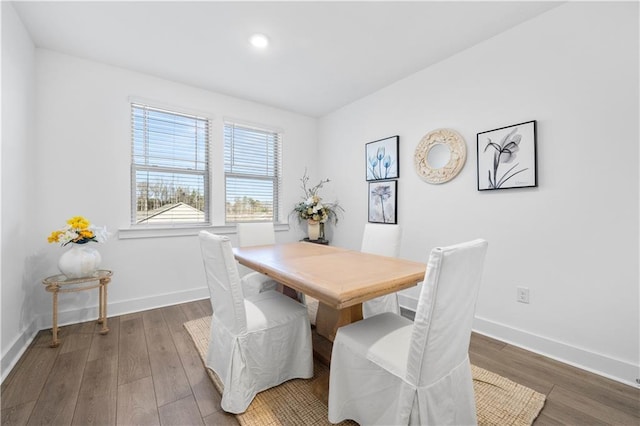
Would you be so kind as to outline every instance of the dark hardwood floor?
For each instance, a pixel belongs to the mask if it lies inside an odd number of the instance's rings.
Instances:
[[[54,349],[48,347],[52,336],[49,330],[41,331],[3,383],[1,389],[1,425],[47,424],[64,425],[141,425],[152,424],[175,425],[236,425],[235,417],[220,410],[220,396],[212,385],[193,344],[183,326],[183,322],[212,314],[208,299],[116,317],[109,319],[110,332],[103,336],[98,334],[99,324],[89,322],[62,327],[60,333],[61,345]],[[474,333],[470,348],[471,361],[476,365],[495,372],[547,395],[547,401],[535,425],[640,425],[640,390],[584,371],[498,341]]]

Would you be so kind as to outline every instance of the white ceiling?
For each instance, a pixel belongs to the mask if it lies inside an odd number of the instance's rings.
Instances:
[[[14,6],[37,46],[113,65],[315,117],[320,117],[557,6],[558,2],[444,2],[424,1],[402,2],[216,2],[92,2],[48,2],[14,2]],[[266,33],[272,42],[265,51],[258,51],[249,45],[248,38],[255,32]]]

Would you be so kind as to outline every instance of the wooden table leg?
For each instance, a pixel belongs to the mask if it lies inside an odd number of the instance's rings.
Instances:
[[[338,328],[340,327],[362,319],[362,304],[358,304],[345,308],[337,310],[321,302],[320,301],[316,319],[316,329],[318,334],[333,342]]]
[[[57,320],[58,322],[58,293],[56,289],[52,293],[53,304],[52,325],[52,342],[50,345],[51,348],[55,348],[59,346]]]
[[[330,362],[333,343],[318,334],[316,329],[312,333],[312,337],[314,356],[316,360],[330,367]],[[326,404],[328,403],[329,385],[329,380],[330,376],[328,371],[323,374],[321,374],[317,377],[314,377],[312,384],[312,392],[318,399]]]
[[[328,405],[329,383],[330,375],[327,373],[315,378],[312,384],[312,393],[321,401],[326,405]]]
[[[353,306],[338,310],[331,307],[321,302],[319,302],[316,320],[316,327],[313,339],[314,356],[319,360],[327,365],[330,365],[332,347],[338,328],[356,321],[362,320],[362,304],[353,305]],[[327,373],[325,376],[316,378],[312,386],[312,392],[317,398],[326,403],[328,401],[329,377]]]

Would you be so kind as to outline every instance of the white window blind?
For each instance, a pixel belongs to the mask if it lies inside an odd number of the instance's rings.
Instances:
[[[209,119],[202,117],[156,108],[132,102],[131,110],[132,128],[132,223],[137,225],[170,226],[209,223]]]
[[[281,136],[280,132],[230,122],[226,122],[224,126],[224,150],[226,201],[226,223],[268,221],[277,222],[279,217],[279,196],[281,185]]]

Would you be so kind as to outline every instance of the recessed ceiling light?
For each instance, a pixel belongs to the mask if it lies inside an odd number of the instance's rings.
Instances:
[[[268,38],[265,35],[261,34],[253,34],[255,35],[251,36],[250,41],[253,46],[257,48],[265,48],[268,46],[269,42]]]

